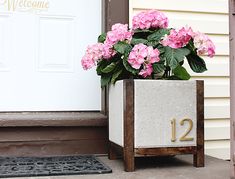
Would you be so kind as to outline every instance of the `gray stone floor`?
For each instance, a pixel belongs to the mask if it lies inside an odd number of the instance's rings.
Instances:
[[[179,156],[171,158],[156,158],[138,159],[136,162],[136,171],[129,173],[123,171],[123,166],[121,160],[115,160],[111,161],[106,158],[108,157],[99,157],[103,162],[112,168],[113,172],[111,174],[93,175],[66,176],[44,177],[31,177],[26,179],[77,179],[75,178],[84,179],[229,179],[229,162],[217,159],[210,157],[206,157],[206,167],[202,168],[194,168],[192,165],[192,155],[186,156]]]

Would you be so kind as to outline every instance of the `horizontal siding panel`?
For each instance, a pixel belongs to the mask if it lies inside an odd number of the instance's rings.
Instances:
[[[218,158],[226,160],[230,159],[230,140],[222,140],[220,141],[206,141],[205,144],[205,153],[208,155]]]
[[[209,84],[205,84],[205,97],[207,98],[211,98],[220,97],[218,98],[225,97],[230,97],[230,95],[229,84],[212,83],[211,83],[207,83]]]
[[[221,60],[216,60],[216,58],[211,59],[205,58],[204,57],[207,67],[208,70],[202,73],[194,73],[190,68],[188,64],[189,63],[185,63],[185,65],[184,65],[188,71],[191,75],[192,76],[212,76],[210,77],[217,76],[221,76],[228,77],[229,75],[229,60],[226,59],[228,58],[219,59]]]
[[[204,13],[206,14],[199,13],[179,12],[175,11],[175,12],[162,11],[166,14],[170,21],[169,20],[169,25],[170,27],[179,28],[186,25],[190,26],[196,31],[200,31],[205,33],[214,34],[223,34],[227,35],[229,32],[228,20],[228,16],[227,15],[215,14],[210,14]],[[144,10],[146,9],[142,9],[140,10],[134,10],[134,14]]]
[[[230,139],[230,120],[228,119],[222,119],[218,120],[218,119],[216,120],[205,120],[205,140],[213,140]]]
[[[225,98],[226,99],[218,99],[214,98],[216,99],[205,99],[205,118],[210,119],[226,118],[230,118],[230,100]]]
[[[192,80],[204,80],[205,92],[205,97],[208,98],[214,98],[219,97],[217,98],[226,97],[226,98],[230,97],[230,82],[229,77],[221,78],[222,77],[217,77],[213,78],[209,77],[205,78],[201,77],[192,77]]]
[[[175,0],[150,0],[131,0],[130,2],[134,9],[135,8],[155,9],[162,10],[174,10],[176,9],[180,11],[192,11],[201,12],[222,13],[228,13],[228,1],[226,0],[196,0],[198,1],[192,0],[177,0],[177,4]]]

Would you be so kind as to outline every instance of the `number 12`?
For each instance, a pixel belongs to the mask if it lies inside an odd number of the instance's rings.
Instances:
[[[187,137],[188,133],[189,134],[193,127],[193,121],[191,119],[185,118],[186,119],[182,119],[180,122],[180,125],[183,126],[185,122],[188,122],[189,123],[189,127],[186,131],[182,136],[181,138],[180,136],[180,141],[192,141],[195,139],[192,137]],[[174,120],[171,120],[172,134],[172,136],[171,141],[174,142],[177,140],[176,137],[176,119],[172,119]]]

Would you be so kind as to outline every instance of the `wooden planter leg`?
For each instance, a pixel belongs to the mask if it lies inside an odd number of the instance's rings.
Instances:
[[[196,154],[194,154],[194,166],[197,167],[204,167],[205,164],[204,159],[205,161],[204,152],[204,82],[202,81],[197,81],[197,145]]]
[[[194,155],[194,160],[193,158],[194,162],[193,160],[194,164],[194,167],[204,167],[205,165],[205,159],[204,150],[201,146],[200,149],[197,149],[197,153],[195,154]]]
[[[124,163],[125,171],[130,172],[134,171],[135,169],[135,164],[134,159],[135,161],[134,154],[134,81],[132,80],[125,80],[123,88],[124,88],[124,149],[123,147]]]
[[[124,167],[126,172],[133,172],[135,169],[135,162],[134,151],[130,149],[126,148],[124,148]]]

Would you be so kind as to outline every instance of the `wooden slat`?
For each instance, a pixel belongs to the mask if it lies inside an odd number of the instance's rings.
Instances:
[[[197,89],[196,88],[197,95],[196,93],[197,104],[196,102],[197,108],[197,138],[196,153],[194,154],[194,158],[193,162],[195,167],[204,167],[205,163],[204,145],[204,81],[197,81],[196,85]]]
[[[34,142],[7,142],[1,143],[0,141],[0,152],[1,156],[21,156],[19,157],[28,156],[36,156],[34,157],[49,156],[69,155],[88,154],[106,154],[107,152],[107,141],[103,140],[77,140],[73,141],[52,141],[44,142],[40,141]]]
[[[134,106],[134,80],[124,80],[123,89],[123,97],[124,95],[123,104],[124,104],[123,107],[124,114],[123,112],[124,118],[124,144],[123,155],[124,159],[125,171],[130,172],[134,171],[135,170],[134,153],[134,113],[135,113]]]
[[[174,10],[176,9],[180,11],[189,11],[200,12],[204,12],[209,13],[207,12],[216,13],[228,13],[228,1],[226,0],[196,0],[198,1],[192,0],[177,0],[177,3],[175,3],[175,0],[149,0],[131,0],[130,3],[133,9],[134,8],[154,9],[163,10]]]
[[[33,127],[27,128],[29,127],[24,127],[22,128],[2,128],[0,131],[0,142],[20,142],[41,141],[53,141],[58,140],[56,141],[62,140],[60,141],[69,140],[93,140],[97,139],[98,140],[107,139],[107,128],[105,127]]]
[[[27,112],[21,113],[15,112],[17,113],[0,113],[0,127],[14,127],[16,126],[21,127],[46,126],[107,126],[107,117],[99,112]]]
[[[151,156],[163,156],[171,154],[172,155],[189,154],[195,154],[196,152],[196,147],[167,147],[163,148],[139,148],[135,149],[136,157]]]

